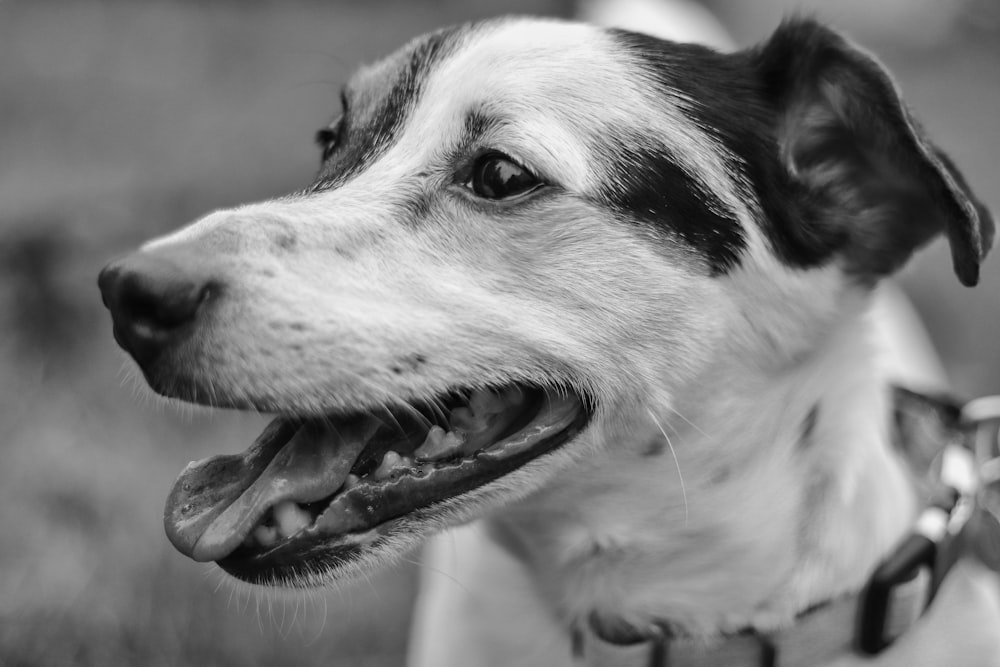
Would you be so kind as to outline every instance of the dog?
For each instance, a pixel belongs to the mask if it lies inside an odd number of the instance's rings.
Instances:
[[[891,373],[881,361],[872,311],[882,282],[939,232],[946,235],[959,281],[974,286],[993,235],[993,222],[950,160],[926,138],[887,72],[873,57],[814,20],[789,19],[758,47],[729,54],[631,32],[544,19],[506,18],[440,30],[359,71],[343,89],[340,113],[317,134],[322,166],[309,187],[280,199],[218,211],[107,266],[98,280],[119,344],[134,357],[153,391],[184,401],[278,415],[246,453],[191,463],[171,490],[164,518],[168,537],[181,552],[251,584],[315,587],[385,566],[449,527],[466,525],[432,542],[409,658],[413,665],[624,665],[669,664],[1000,665],[1000,598],[994,573],[975,558],[964,558],[947,574],[930,608],[874,659],[856,655],[850,642],[857,598],[874,572],[911,530],[925,503],[915,476],[893,445]]]

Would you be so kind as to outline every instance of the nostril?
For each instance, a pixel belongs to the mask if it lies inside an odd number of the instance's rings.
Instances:
[[[116,340],[142,364],[155,358],[166,347],[186,337],[204,305],[221,291],[221,284],[207,276],[198,256],[174,256],[140,252],[110,265],[101,272],[98,281],[104,303],[111,312]]]
[[[168,283],[151,281],[147,275],[139,274],[126,275],[122,283],[119,307],[125,317],[136,325],[151,331],[170,331],[191,321],[195,318],[200,306],[208,299],[213,287],[209,284],[200,285],[187,281],[175,281]]]

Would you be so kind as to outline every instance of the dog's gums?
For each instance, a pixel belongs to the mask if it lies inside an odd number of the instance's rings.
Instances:
[[[485,484],[566,441],[581,429],[589,417],[582,400],[572,393],[511,385],[500,390],[456,391],[429,401],[351,415],[330,415],[316,419],[276,418],[243,455],[214,457],[191,465],[180,475],[167,501],[165,523],[168,535],[178,549],[198,561],[218,560],[253,579],[275,569],[293,552],[304,561],[319,543],[358,544],[371,539],[370,531],[413,511]]]

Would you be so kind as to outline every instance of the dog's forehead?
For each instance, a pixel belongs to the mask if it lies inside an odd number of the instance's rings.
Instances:
[[[616,115],[626,116],[626,104],[618,105],[620,98],[634,98],[636,91],[629,75],[630,66],[611,34],[602,29],[587,25],[540,19],[505,19],[470,25],[455,32],[450,52],[430,69],[420,102],[424,106],[460,114],[483,109],[511,124],[545,117],[572,127],[575,135],[585,139],[597,124],[609,121]],[[629,117],[630,122],[640,119],[632,113]]]
[[[694,75],[685,71],[684,47],[661,41],[662,48],[677,50],[675,71],[654,73],[623,33],[587,25],[542,19],[500,19],[452,28],[419,38],[391,56],[358,72],[347,87],[348,109],[343,123],[342,144],[321,174],[316,188],[334,187],[378,162],[381,166],[368,177],[382,183],[423,171],[465,140],[480,126],[498,128],[479,148],[505,151],[573,194],[610,207],[623,217],[683,239],[702,252],[717,273],[734,264],[746,241],[743,223],[751,219],[726,149],[691,110],[690,86],[682,81]]]
[[[443,138],[462,116],[485,105],[495,110],[506,104],[510,119],[577,117],[581,105],[601,106],[602,93],[616,77],[612,75],[612,42],[604,31],[594,27],[551,20],[505,18],[475,23],[446,29],[418,37],[388,57],[358,70],[344,88],[345,112],[341,121],[341,143],[333,160],[323,166],[315,187],[326,188],[341,184],[373,164],[407,132],[420,134],[426,147]],[[526,109],[537,113],[518,113]],[[601,61],[606,67],[594,66]]]
[[[591,26],[550,19],[531,19],[507,17],[451,27],[418,37],[383,59],[361,68],[352,76],[347,88],[354,95],[371,99],[382,98],[403,78],[447,78],[455,93],[489,86],[499,78],[506,80],[512,74],[529,86],[534,78],[550,79],[556,71],[576,79],[586,79],[590,73],[586,66],[612,59],[613,41],[605,30]],[[463,71],[477,76],[466,78],[460,76]]]
[[[447,139],[470,113],[486,112],[533,139],[532,145],[549,153],[570,185],[581,189],[599,180],[599,164],[609,153],[606,140],[612,131],[616,139],[636,142],[655,131],[658,141],[666,141],[680,162],[704,179],[709,190],[725,190],[724,171],[719,164],[720,147],[699,126],[698,121],[685,111],[688,97],[682,86],[671,88],[660,75],[655,83],[642,62],[619,33],[592,26],[549,19],[504,18],[464,25],[420,37],[387,58],[357,72],[347,87],[350,108],[348,133],[377,146],[355,147],[367,158],[376,157],[406,131],[420,135],[425,144]]]
[[[529,105],[540,111],[579,109],[581,103],[604,104],[607,85],[622,78],[613,58],[613,42],[602,29],[553,20],[505,18],[468,24],[419,37],[386,58],[358,70],[345,88],[353,126],[376,122],[387,125],[389,120],[398,131],[418,105],[429,106],[440,112],[465,112],[484,104],[496,106],[507,102],[515,109]]]

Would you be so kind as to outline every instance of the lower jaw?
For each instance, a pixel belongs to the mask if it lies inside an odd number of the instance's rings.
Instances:
[[[333,576],[361,560],[369,549],[375,547],[382,536],[376,537],[374,542],[364,540],[362,535],[346,535],[339,538],[298,545],[293,550],[286,545],[275,547],[265,554],[243,557],[237,553],[216,562],[227,574],[247,583],[269,587],[280,586],[303,588],[310,587],[317,576]],[[375,529],[376,532],[387,531],[394,522],[390,521]]]
[[[366,559],[390,559],[413,542],[404,538],[420,536],[441,525],[449,512],[468,495],[552,452],[577,436],[588,424],[591,414],[582,404],[565,426],[524,450],[503,458],[480,455],[453,466],[444,492],[439,482],[435,493],[421,490],[419,480],[407,476],[354,495],[350,505],[359,520],[340,524],[347,530],[334,532],[321,530],[315,525],[265,550],[241,548],[217,562],[222,569],[238,579],[252,584],[306,587],[318,584],[320,579],[330,580],[358,566]],[[363,519],[365,514],[380,516],[378,523],[366,523]],[[469,470],[461,470],[464,463]],[[438,474],[448,475],[447,470]]]

